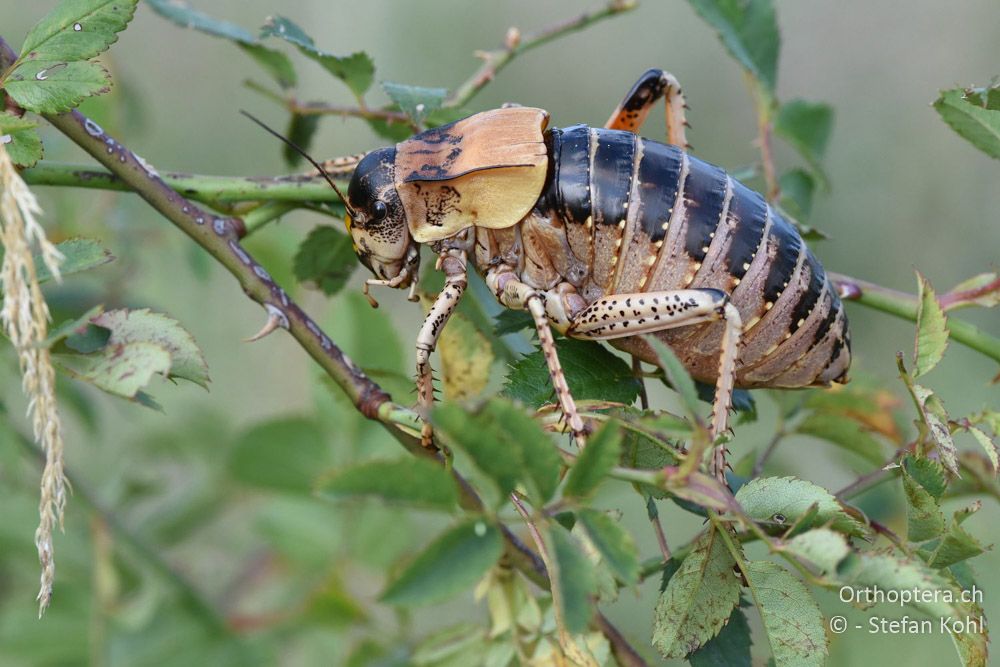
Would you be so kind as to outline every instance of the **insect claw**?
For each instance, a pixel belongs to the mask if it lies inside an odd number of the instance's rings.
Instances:
[[[244,339],[244,342],[250,343],[262,339],[277,329],[280,324],[280,319],[275,315],[270,315],[262,328],[254,335],[248,338]]]

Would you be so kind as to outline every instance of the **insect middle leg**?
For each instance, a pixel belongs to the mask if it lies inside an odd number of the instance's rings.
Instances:
[[[638,132],[652,108],[661,97],[665,97],[667,134],[668,143],[687,149],[691,148],[686,139],[685,129],[689,127],[685,115],[686,103],[676,78],[663,70],[654,68],[645,72],[629,91],[622,102],[614,111],[605,125],[606,128]]]
[[[509,267],[501,266],[490,270],[486,276],[487,284],[504,306],[516,309],[527,309],[532,316],[557,399],[577,446],[583,448],[586,442],[585,428],[570,391],[560,364],[546,309],[545,298],[542,292],[520,281],[515,273]]]
[[[603,340],[654,333],[679,327],[720,320],[725,322],[724,334],[720,348],[718,376],[712,414],[710,432],[714,441],[728,429],[728,417],[731,406],[735,371],[742,329],[742,321],[737,309],[730,301],[728,295],[720,290],[705,288],[613,295],[600,298],[574,317],[566,335],[576,338],[595,340]],[[721,446],[713,452],[712,471],[725,483],[725,448]]]
[[[456,308],[467,286],[467,259],[464,251],[452,250],[441,254],[438,261],[439,267],[445,274],[446,278],[444,287],[436,298],[419,331],[416,343],[416,359],[418,406],[422,409],[424,422],[421,431],[421,444],[425,447],[432,447],[432,429],[427,420],[434,401],[433,380],[430,363],[430,356],[448,320]]]

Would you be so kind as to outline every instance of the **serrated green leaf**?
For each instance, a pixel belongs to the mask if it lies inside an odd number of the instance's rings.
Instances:
[[[104,265],[114,260],[114,256],[96,240],[85,238],[74,238],[57,243],[56,247],[63,256],[63,260],[60,264],[60,275],[64,277]],[[53,278],[39,255],[36,255],[35,260],[37,276],[40,283],[45,283]]]
[[[335,499],[363,496],[373,496],[389,502],[449,511],[455,508],[458,497],[454,480],[442,466],[428,460],[410,458],[403,460],[385,461],[381,460],[365,461],[326,475],[318,482],[317,489],[322,496]]]
[[[815,178],[806,170],[799,168],[793,168],[783,173],[779,179],[779,186],[781,193],[781,207],[793,217],[806,221],[811,213],[816,184]]]
[[[996,159],[1000,159],[1000,110],[993,108],[984,108],[973,101],[964,89],[950,89],[942,92],[933,105],[943,119],[953,130],[980,150]]]
[[[733,611],[728,621],[719,633],[696,651],[686,657],[692,667],[752,667],[751,649],[752,643],[750,629],[744,612],[737,606]]]
[[[770,561],[754,561],[747,564],[747,580],[756,605],[761,615],[776,667],[794,667],[823,666],[828,653],[828,644],[823,617],[816,603],[805,586],[782,567]]]
[[[258,41],[256,36],[248,30],[234,23],[213,17],[192,7],[186,0],[146,0],[147,4],[159,15],[181,27],[194,29],[206,34],[231,40],[239,43],[252,44]]]
[[[330,458],[330,451],[316,423],[306,418],[286,417],[257,424],[240,435],[230,451],[228,469],[233,478],[247,485],[273,490],[307,494],[312,493],[317,475],[324,469]]]
[[[56,243],[56,249],[62,254],[63,259],[60,263],[60,273],[63,277],[94,268],[113,261],[115,257],[96,240],[84,238],[76,238]],[[42,257],[41,253],[35,253],[34,258],[36,269],[36,278],[41,285],[54,279]],[[0,245],[0,262],[4,255],[4,249]]]
[[[1000,451],[992,438],[982,430],[974,426],[969,426],[968,430],[980,445],[986,454],[993,468],[995,475],[1000,469]]]
[[[171,354],[171,363],[169,377],[185,379],[206,388],[209,381],[208,368],[203,355],[193,337],[177,321],[162,314],[154,313],[147,309],[135,310],[120,309],[105,312],[92,319],[91,323],[111,331],[109,346],[138,341],[152,342],[166,349]]]
[[[19,106],[27,110],[40,114],[65,112],[77,106],[84,98],[110,91],[111,82],[107,71],[100,64],[84,61],[80,62],[50,61],[33,60],[26,62],[7,78],[3,88]]]
[[[790,477],[765,477],[751,480],[737,491],[736,498],[748,515],[756,521],[773,522],[776,514],[782,516],[785,523],[793,523],[809,510],[814,503],[817,507],[816,525],[829,524],[833,529],[848,535],[863,536],[868,532],[867,526],[860,520],[851,514],[845,506],[826,490],[810,482]]]
[[[192,7],[184,0],[145,0],[155,12],[179,26],[196,30],[206,34],[231,40],[263,68],[284,89],[296,86],[297,78],[294,68],[288,56],[280,51],[263,46],[254,34],[239,25],[213,17]]]
[[[578,634],[585,631],[593,615],[593,606],[592,597],[597,593],[597,581],[593,566],[583,553],[573,538],[561,526],[552,526],[548,531],[557,568],[557,580],[560,592],[561,612],[567,630],[572,634]]]
[[[734,571],[736,563],[716,529],[712,528],[698,538],[690,552],[670,579],[655,607],[653,645],[664,657],[680,659],[704,645],[708,640],[717,635],[739,601],[740,582]]]
[[[947,482],[944,471],[940,463],[931,459],[909,456],[904,459],[902,464],[908,474],[915,480],[936,499],[940,499],[947,487]]]
[[[288,19],[280,16],[273,16],[268,18],[261,32],[261,38],[278,37],[295,45],[303,55],[315,61],[336,77],[342,80],[358,98],[362,96],[370,87],[374,79],[374,65],[370,57],[365,52],[357,52],[348,56],[340,57],[319,50],[312,39],[297,25]]]
[[[16,165],[22,167],[31,167],[43,156],[43,148],[41,140],[36,130],[38,122],[28,119],[19,117],[11,113],[0,113],[0,143],[7,152],[12,162]]]
[[[305,151],[309,151],[311,143],[319,125],[320,116],[316,114],[306,114],[292,113],[286,131],[286,135],[290,141]],[[302,155],[287,144],[282,144],[282,156],[286,164],[294,168],[304,160]]]
[[[670,386],[677,392],[681,399],[682,405],[688,417],[696,420],[699,414],[698,401],[698,392],[695,384],[689,374],[672,349],[654,336],[646,336],[645,340],[649,343],[658,359],[658,364],[663,371]]]
[[[737,61],[757,79],[763,83],[770,92],[775,88],[780,40],[774,9],[770,0],[688,0],[692,7],[718,34],[724,46]]]
[[[90,356],[76,355],[59,355],[53,359],[62,369],[73,377],[90,383],[111,394],[132,400],[137,400],[141,388],[146,386],[156,374],[167,375],[171,367],[171,352],[163,346],[149,341],[134,341],[125,343],[105,346],[103,354]]]
[[[822,573],[834,573],[839,565],[850,553],[850,548],[844,535],[827,528],[820,527],[798,534],[783,545],[782,549],[794,555],[812,565]]]
[[[531,486],[531,495],[540,506],[552,498],[559,483],[562,461],[552,441],[537,422],[516,405],[500,399],[493,399],[485,404],[483,411],[493,422],[495,426],[503,430],[519,450],[526,482]]]
[[[297,74],[291,61],[285,53],[256,43],[238,43],[239,48],[253,59],[259,65],[284,89],[294,88],[297,83]]]
[[[440,536],[418,555],[412,563],[385,589],[380,598],[385,603],[403,606],[416,606],[442,601],[461,591],[471,588],[489,568],[495,564],[502,552],[502,539],[496,527],[478,519],[472,519],[453,527]]]
[[[22,60],[77,61],[92,58],[105,50],[117,40],[117,33],[123,30],[133,17],[138,0],[63,0],[47,15],[36,24],[28,34],[21,48]]]
[[[825,413],[815,412],[802,421],[796,429],[797,432],[825,440],[862,457],[867,461],[876,465],[881,465],[885,459],[882,444],[857,422],[845,416]]]
[[[392,101],[418,125],[422,123],[430,113],[440,109],[449,91],[444,88],[432,88],[400,84],[386,81],[381,84],[386,93]]]
[[[632,404],[638,396],[641,385],[633,375],[628,364],[597,343],[570,339],[558,339],[556,343],[557,352],[571,393],[577,401],[592,399]],[[553,392],[548,370],[542,351],[538,350],[514,363],[506,378],[503,394],[520,401],[530,407],[536,408],[548,402]]]
[[[591,509],[581,509],[576,514],[588,537],[614,574],[626,585],[633,585],[638,582],[639,572],[638,551],[632,536],[606,513]]]
[[[918,378],[933,369],[943,357],[948,341],[947,319],[937,300],[935,293],[929,282],[918,272],[919,293],[918,291],[919,307],[917,318],[917,332],[914,356],[914,378]]]
[[[826,179],[821,164],[833,127],[833,109],[829,105],[801,100],[793,100],[781,105],[774,124],[774,132],[788,141],[807,162],[815,175],[824,183]]]
[[[294,274],[299,281],[315,286],[329,296],[341,290],[359,263],[353,250],[353,243],[350,236],[339,231],[332,226],[320,225],[313,229],[299,247],[294,259]]]
[[[932,567],[941,569],[980,555],[986,551],[979,541],[962,527],[961,523],[981,508],[981,502],[977,501],[973,505],[955,512],[947,532],[943,535],[941,540],[927,560],[928,564]]]
[[[579,454],[569,472],[563,493],[565,497],[585,498],[593,493],[610,470],[619,461],[622,438],[621,428],[617,422],[608,421],[595,434],[589,437],[587,445]]]
[[[945,519],[934,496],[910,475],[904,465],[902,472],[904,490],[907,500],[908,527],[907,536],[910,542],[923,542],[940,536],[945,528]]]

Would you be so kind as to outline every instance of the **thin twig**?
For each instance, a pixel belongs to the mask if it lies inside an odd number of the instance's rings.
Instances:
[[[319,115],[335,115],[343,117],[354,117],[369,120],[381,120],[391,124],[397,123],[406,125],[416,131],[416,126],[406,113],[389,109],[374,109],[359,106],[355,107],[329,104],[317,101],[309,102],[301,102],[296,97],[276,92],[265,86],[253,80],[245,80],[244,85],[250,89],[285,107],[291,113],[302,116]]]
[[[772,455],[782,440],[787,434],[780,425],[768,445],[755,462],[753,467],[751,476],[755,478],[760,476],[766,463]]]
[[[665,532],[661,523],[658,508],[654,498],[650,495],[646,495],[646,503],[647,517],[654,531],[664,564],[671,559],[671,551],[667,542]]]
[[[755,100],[757,114],[758,136],[758,145],[761,155],[761,165],[766,185],[767,195],[767,201],[776,202],[780,196],[780,188],[776,172],[773,151],[772,139],[775,102],[771,95],[754,76],[747,72],[746,79]]]
[[[509,30],[503,47],[495,50],[478,52],[477,54],[485,63],[463,83],[459,85],[444,105],[450,107],[463,107],[505,67],[517,56],[571,32],[577,31],[587,27],[596,22],[634,8],[638,4],[633,0],[613,0],[601,9],[585,13],[566,21],[547,27],[536,33],[523,37],[515,27]]]

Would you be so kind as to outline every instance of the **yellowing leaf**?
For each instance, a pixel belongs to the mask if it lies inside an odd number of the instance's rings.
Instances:
[[[459,401],[469,399],[480,395],[487,384],[495,356],[489,340],[461,312],[456,312],[450,318],[438,341],[438,351],[440,355],[442,387],[445,399]]]

